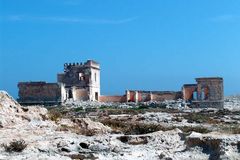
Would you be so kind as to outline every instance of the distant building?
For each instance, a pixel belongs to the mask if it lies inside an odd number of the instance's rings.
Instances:
[[[61,101],[63,102],[68,100],[71,99],[74,101],[80,101],[80,100],[84,101],[88,100],[92,101],[96,100],[97,101],[99,100],[100,92],[100,66],[97,62],[90,60],[89,59],[86,63],[82,64],[83,63],[64,64],[64,73],[58,74],[57,78],[58,80],[58,84],[60,85],[61,89]]]
[[[64,64],[64,73],[57,74],[58,83],[47,83],[42,81],[38,82],[18,82],[19,93],[19,97],[18,101],[22,104],[54,104],[61,103],[65,102],[69,100],[76,101],[88,101],[86,100],[94,101],[98,101],[100,94],[100,64],[92,60],[88,60],[87,62],[83,63],[68,63]]]
[[[18,91],[19,98],[17,101],[21,104],[56,104],[61,102],[61,91],[59,85],[56,83],[48,83],[41,81],[37,82],[20,82],[18,83],[19,93]]]
[[[100,94],[100,64],[92,60],[88,60],[87,62],[83,63],[68,63],[64,64],[64,72],[57,75],[57,83],[35,82],[18,82],[19,93],[19,97],[18,101],[22,104],[58,104],[63,103],[69,101],[89,101],[112,102],[138,102],[157,101],[172,100],[183,99],[190,102],[193,107],[211,107],[222,108],[224,103],[223,104],[224,97],[223,78],[215,77],[196,78],[197,84],[186,84],[182,86],[182,91],[153,91],[131,90],[126,90],[126,95],[119,95],[115,96],[103,95]]]
[[[185,84],[182,89],[183,97],[183,99],[188,101],[192,102],[192,106],[197,107],[212,107],[223,108],[224,102],[224,93],[223,78],[217,77],[205,77],[203,78],[196,78],[197,84]]]

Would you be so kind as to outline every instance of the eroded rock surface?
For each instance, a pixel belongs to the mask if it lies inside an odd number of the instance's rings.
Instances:
[[[186,160],[223,159],[240,159],[240,134],[233,134],[214,132],[203,134],[195,132],[185,133],[178,128],[165,131],[159,131],[146,134],[134,135],[125,135],[121,133],[115,134],[110,132],[113,130],[99,122],[95,122],[88,118],[70,118],[72,119],[63,118],[56,122],[48,119],[48,111],[44,108],[35,106],[27,107],[22,107],[10,96],[6,92],[0,91],[0,134],[1,144],[8,144],[14,140],[18,140],[22,139],[26,142],[27,146],[22,152],[18,153],[13,152],[9,153],[4,150],[4,147],[0,146],[0,159],[18,160],[25,159],[48,159],[52,160],[59,159],[63,160],[78,159],[87,159],[118,160],[133,159],[137,160],[160,159],[171,160],[169,159],[177,160],[182,159]],[[182,123],[197,125],[196,121],[192,124],[187,122],[183,119],[176,121],[176,115],[169,113],[147,113],[136,116],[126,115],[121,117],[116,115],[110,118],[118,118],[123,121],[129,121],[132,119],[146,123],[150,123],[154,122],[156,125],[163,123],[176,126]],[[236,119],[239,118],[232,116]]]

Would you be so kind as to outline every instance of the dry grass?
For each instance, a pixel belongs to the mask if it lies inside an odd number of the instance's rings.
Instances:
[[[9,145],[3,144],[2,145],[4,148],[6,152],[22,152],[27,146],[27,145],[24,140],[17,140],[19,141],[15,140],[11,142],[10,143]]]
[[[150,133],[158,131],[163,131],[174,130],[172,129],[178,128],[184,132],[187,133],[193,131],[201,133],[206,133],[211,132],[207,129],[202,127],[194,127],[188,126],[178,127],[172,126],[168,127],[157,124],[150,124],[135,122],[128,122],[120,120],[112,119],[111,119],[107,118],[109,119],[104,119],[100,121],[102,123],[112,128],[114,132],[119,131],[125,134],[126,135],[138,135]]]
[[[173,113],[177,113],[182,112],[176,109],[159,108],[144,107],[140,106],[141,107],[130,108],[126,109],[118,108],[104,107],[100,107],[98,110],[107,112],[109,116],[110,115],[116,115],[125,114],[134,115],[143,114],[147,112],[160,112]]]
[[[194,131],[194,132],[203,133],[207,133],[212,132],[206,128],[202,127],[196,127],[188,126],[185,126],[181,127],[177,127],[185,133],[188,133]]]
[[[197,123],[202,123],[215,124],[219,123],[219,121],[210,117],[212,116],[210,114],[196,113],[189,113],[182,116],[186,119],[188,119],[186,120],[190,123],[196,122]]]
[[[233,125],[229,124],[227,125],[223,125],[219,126],[219,131],[224,133],[239,134],[240,134],[240,125],[238,124],[231,124]]]
[[[52,109],[48,111],[48,118],[53,121],[57,122],[58,121],[63,117],[62,113],[55,109]]]
[[[105,120],[101,120],[100,122],[110,127],[115,131],[120,131],[126,135],[135,135],[151,133],[156,131],[163,130],[171,130],[160,125],[151,124],[147,124],[136,122],[126,122],[121,120],[111,119],[103,119]]]

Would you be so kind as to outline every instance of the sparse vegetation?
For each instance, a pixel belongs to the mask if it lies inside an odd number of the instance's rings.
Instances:
[[[79,112],[84,110],[83,109],[82,107],[78,107],[74,109],[75,112]]]
[[[202,127],[198,126],[200,127],[185,126],[181,127],[177,127],[185,133],[188,133],[194,131],[194,132],[203,133],[207,133],[212,132],[206,128]]]
[[[138,107],[128,108],[124,109],[122,108],[106,107],[104,106],[97,109],[101,111],[103,110],[108,112],[108,115],[113,115],[128,114],[132,115],[143,114],[147,112],[160,112],[173,113],[177,113],[182,112],[176,109],[161,108],[155,107],[157,108],[147,107],[143,106],[145,105],[141,105]]]
[[[150,133],[158,131],[165,131],[172,130],[176,128],[178,128],[181,130],[186,133],[193,131],[201,133],[207,133],[211,131],[206,128],[202,127],[183,126],[183,127],[170,126],[170,127],[154,124],[150,124],[135,122],[128,122],[120,120],[112,119],[103,119],[105,120],[101,120],[100,122],[110,127],[115,131],[120,131],[126,135],[137,135]]]
[[[101,106],[97,109],[103,110],[108,109],[112,109],[112,107],[106,106]]]
[[[4,144],[2,145],[4,148],[6,152],[22,152],[27,146],[27,145],[24,140],[15,140],[9,143],[11,144],[8,145]]]
[[[56,122],[60,120],[62,117],[63,116],[62,113],[55,109],[52,109],[48,111],[48,118],[51,120]]]
[[[205,123],[214,124],[219,123],[219,121],[212,118],[211,119],[211,114],[197,113],[187,113],[189,114],[184,114],[183,117],[190,123],[196,122],[197,123]]]
[[[229,124],[227,125],[223,125],[219,126],[219,131],[221,132],[235,134],[240,134],[240,125],[238,124]]]

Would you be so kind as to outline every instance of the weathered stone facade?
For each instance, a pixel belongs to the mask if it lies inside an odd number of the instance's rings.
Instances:
[[[180,91],[176,92],[172,91],[147,91],[131,90],[127,90],[125,95],[109,96],[100,96],[100,101],[103,102],[141,102],[156,101],[173,100],[181,99],[182,97],[182,92]]]
[[[84,100],[82,101],[89,100],[94,101],[94,100],[98,101],[99,100],[100,92],[100,66],[97,62],[90,60],[83,64],[82,63],[64,64],[64,73],[58,74],[58,82],[61,87],[61,98],[62,102],[66,101],[70,99],[74,100],[75,101],[79,101]]]
[[[87,62],[83,63],[71,63],[73,64],[68,63],[64,64],[64,73],[59,74],[57,75],[58,83],[34,82],[19,82],[18,86],[19,90],[19,97],[18,101],[22,104],[40,104],[61,103],[69,100],[76,101],[84,101],[91,100],[89,101],[99,100],[100,92],[100,64],[92,60],[88,60]]]
[[[129,102],[139,102],[156,101],[172,100],[176,100],[182,98],[182,92],[180,91],[176,92],[172,91],[145,91],[131,90],[127,90],[126,93],[127,96],[125,97],[127,98],[126,101]]]
[[[99,99],[100,102],[107,102],[105,103],[109,102],[113,102],[122,103],[126,102],[126,95],[121,95],[111,96],[107,96],[101,95]]]
[[[61,101],[61,91],[59,85],[56,83],[37,82],[20,82],[18,83],[19,93],[19,97],[18,102],[20,102],[22,104],[53,104],[60,103]]]
[[[183,94],[183,99],[192,102],[192,106],[195,107],[210,107],[223,108],[224,100],[224,93],[223,78],[217,77],[209,77],[205,78],[196,78],[196,80],[197,84],[188,84],[184,85],[182,90]]]

